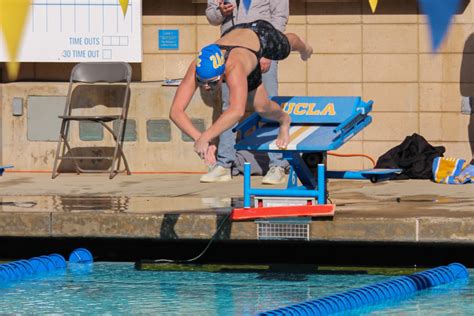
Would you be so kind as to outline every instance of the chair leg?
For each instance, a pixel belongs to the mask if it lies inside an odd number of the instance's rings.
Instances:
[[[122,148],[122,140],[124,129],[124,124],[123,120],[120,120],[120,123],[118,135],[116,135],[112,129],[104,123],[101,122],[104,127],[112,134],[113,138],[116,142],[116,144],[112,158],[112,161],[110,169],[109,179],[111,179],[119,172],[120,168],[121,159],[123,159],[124,164],[127,175],[131,175],[131,173],[124,153]]]
[[[58,144],[55,156],[52,173],[52,179],[54,179],[58,176],[57,167],[58,169],[59,156],[59,152],[61,144],[62,138],[61,136],[59,140],[58,139]]]
[[[127,173],[127,175],[131,175],[131,171],[130,171],[128,163],[124,153],[122,149],[122,146],[120,142],[118,142],[117,141],[112,160],[111,169],[109,178],[111,179],[119,172],[121,160],[123,159],[125,170]]]
[[[60,152],[63,151],[62,148],[62,141],[65,137],[64,138],[65,124],[66,124],[64,120],[62,120],[61,128],[56,151],[54,163],[52,173],[52,179],[55,179],[58,175],[57,168],[58,170],[60,157],[61,156]]]
[[[123,151],[123,144],[121,143],[120,142],[118,148],[120,157],[123,159],[124,167],[127,173],[127,175],[131,175],[131,172],[129,167],[128,162]],[[116,168],[119,168],[121,160],[119,158],[118,163],[118,167]]]
[[[76,159],[72,158],[74,159],[70,159],[73,161],[77,176],[78,174],[79,176],[82,170],[79,166]],[[72,149],[68,142],[66,138],[64,140],[65,148],[67,148],[72,155]],[[63,157],[64,155],[66,153],[63,153]]]
[[[109,179],[112,179],[118,172],[119,165],[117,162],[117,160],[119,160],[117,156],[117,151],[118,143],[114,133],[114,138],[116,141],[116,143],[113,156],[112,155],[112,159],[110,169]],[[116,166],[117,163],[117,168]]]
[[[63,151],[62,153],[62,157],[64,157],[66,153],[66,149],[72,154],[72,149],[67,139],[68,137],[69,130],[70,126],[70,122],[71,121],[67,120],[65,126],[65,130],[63,139],[64,143]],[[79,175],[81,171],[81,169],[78,164],[76,160],[77,159],[72,159],[76,172],[77,175]]]

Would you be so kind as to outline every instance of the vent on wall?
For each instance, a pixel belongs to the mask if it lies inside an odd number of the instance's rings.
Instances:
[[[310,231],[310,219],[302,218],[291,218],[287,219],[283,219],[263,220],[256,222],[257,226],[257,236],[258,240],[304,240],[309,241]]]

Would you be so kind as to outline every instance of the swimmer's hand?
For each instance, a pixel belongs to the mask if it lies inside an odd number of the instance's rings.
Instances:
[[[208,140],[202,137],[202,134],[201,137],[195,141],[194,146],[194,150],[199,157],[204,160],[206,159],[206,155],[208,151],[210,144]]]
[[[217,149],[216,145],[210,144],[212,145],[209,145],[206,155],[204,160],[206,165],[211,166],[215,165],[217,161],[216,159],[216,155]]]
[[[216,162],[216,155],[217,149],[216,145],[210,143],[208,139],[202,135],[199,139],[195,141],[194,145],[194,149],[200,158],[204,160],[205,164],[211,166],[215,164]]]

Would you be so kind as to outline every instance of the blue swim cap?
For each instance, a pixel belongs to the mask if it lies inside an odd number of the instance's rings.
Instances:
[[[199,78],[204,79],[210,79],[223,74],[225,69],[225,60],[223,55],[218,45],[212,44],[201,49],[196,60],[196,74]]]

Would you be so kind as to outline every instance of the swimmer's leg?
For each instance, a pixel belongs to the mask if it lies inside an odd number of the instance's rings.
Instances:
[[[312,47],[306,43],[297,35],[293,33],[287,33],[284,35],[286,35],[290,44],[292,52],[293,51],[298,51],[300,54],[302,60],[305,61],[310,58],[311,54],[312,55],[313,51]]]
[[[268,95],[262,83],[257,89],[254,100],[254,106],[255,110],[259,115],[263,117],[280,123],[280,128],[276,143],[279,148],[284,149],[286,148],[289,142],[289,132],[291,120],[288,114],[282,110],[282,108],[275,102],[270,100]]]

